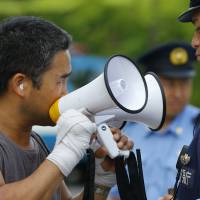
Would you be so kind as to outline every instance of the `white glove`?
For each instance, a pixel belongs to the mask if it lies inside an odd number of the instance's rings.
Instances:
[[[47,158],[49,160],[55,164],[65,176],[68,176],[71,171],[84,155],[86,150],[89,146],[89,141],[90,143],[91,136],[96,130],[96,125],[89,120],[86,116],[79,112],[75,110],[68,110],[62,114],[58,120],[57,124],[58,128],[58,135],[56,140],[56,144],[53,150],[49,155]]]

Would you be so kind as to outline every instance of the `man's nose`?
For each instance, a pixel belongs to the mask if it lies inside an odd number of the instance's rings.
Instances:
[[[182,96],[182,92],[183,92],[180,87],[174,87],[174,93],[175,97],[180,98]]]
[[[65,87],[63,87],[61,94],[61,96],[64,96],[68,94],[68,91],[67,86]]]

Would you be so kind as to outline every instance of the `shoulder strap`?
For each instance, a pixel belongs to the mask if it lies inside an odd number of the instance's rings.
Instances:
[[[31,135],[38,143],[45,153],[48,155],[50,152],[48,148],[44,142],[40,135],[35,132],[34,131]]]

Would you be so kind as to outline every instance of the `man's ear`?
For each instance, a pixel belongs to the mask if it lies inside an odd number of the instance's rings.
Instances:
[[[28,81],[28,79],[26,75],[21,73],[18,73],[14,75],[10,80],[10,88],[13,92],[19,96],[24,97],[26,93],[27,88],[30,81]]]

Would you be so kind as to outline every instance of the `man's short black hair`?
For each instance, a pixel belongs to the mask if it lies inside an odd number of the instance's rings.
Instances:
[[[5,92],[9,80],[14,74],[19,73],[23,73],[32,80],[33,86],[39,88],[41,83],[40,78],[43,73],[47,71],[55,54],[61,50],[67,50],[71,41],[71,36],[66,32],[51,22],[45,20],[38,17],[28,16],[19,16],[17,17],[7,18],[0,23],[0,95]]]

